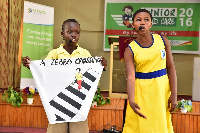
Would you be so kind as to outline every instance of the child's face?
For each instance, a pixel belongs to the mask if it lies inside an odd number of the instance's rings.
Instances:
[[[130,14],[131,13],[131,9],[127,8],[125,8],[125,12],[126,14]]]
[[[136,32],[143,34],[147,34],[145,33],[149,32],[150,29],[152,25],[151,19],[150,15],[146,12],[141,12],[139,13],[135,16],[134,21],[132,24],[133,28],[135,28]],[[140,31],[139,28],[141,25],[142,29]]]
[[[78,41],[80,37],[80,27],[79,23],[75,22],[67,22],[64,27],[64,31],[61,32],[61,34],[66,42],[69,43],[70,40],[72,40],[72,44],[76,44]]]

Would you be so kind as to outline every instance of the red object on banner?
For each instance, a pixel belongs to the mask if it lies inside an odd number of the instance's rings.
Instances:
[[[124,54],[125,50],[129,43],[130,44],[135,38],[136,40],[136,37],[132,37],[128,36],[130,37],[124,36],[119,36],[119,54],[121,61],[124,59]]]

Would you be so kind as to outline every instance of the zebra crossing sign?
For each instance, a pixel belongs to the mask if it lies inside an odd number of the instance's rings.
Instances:
[[[103,70],[103,67],[100,62],[100,57],[89,57],[85,58],[74,58],[64,59],[44,60],[30,61],[30,68],[33,76],[45,110],[47,116],[50,124],[66,122],[75,122],[82,121],[86,120],[95,92]]]

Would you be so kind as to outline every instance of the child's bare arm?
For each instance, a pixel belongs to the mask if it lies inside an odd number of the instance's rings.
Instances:
[[[127,91],[128,95],[129,103],[131,107],[134,111],[137,114],[141,117],[145,118],[146,120],[146,116],[139,111],[141,109],[137,103],[135,103],[135,71],[133,58],[133,54],[130,49],[131,48],[126,48],[124,56],[125,64],[126,68],[127,82]]]
[[[168,101],[168,106],[170,109],[170,104],[171,102],[171,107],[170,111],[174,111],[175,107],[176,109],[177,103],[177,79],[175,67],[171,51],[171,47],[169,41],[166,37],[163,37],[165,42],[166,54],[167,71],[169,79],[170,86],[171,90],[171,95]]]

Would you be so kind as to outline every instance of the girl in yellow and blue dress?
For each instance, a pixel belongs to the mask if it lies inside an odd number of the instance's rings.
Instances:
[[[177,80],[176,73],[170,46],[168,39],[157,34],[151,34],[150,29],[152,26],[152,15],[148,10],[144,9],[139,9],[134,13],[132,26],[137,33],[137,38],[129,44],[125,51],[124,57],[126,69],[127,79],[127,83],[128,103],[126,112],[125,125],[124,123],[123,133],[173,133],[173,129],[171,121],[171,117],[170,112],[174,110],[177,104]]]

